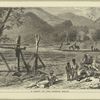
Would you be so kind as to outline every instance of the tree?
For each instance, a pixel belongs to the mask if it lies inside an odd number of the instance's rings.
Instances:
[[[25,8],[0,8],[0,36],[4,35],[3,34],[3,32],[6,28],[8,31],[10,29],[15,25],[17,25],[19,28],[20,24],[21,26],[23,22],[23,16],[24,12],[23,9]]]
[[[85,27],[84,25],[83,30],[87,35],[89,32],[89,28],[86,26]]]
[[[73,26],[72,22],[69,20],[67,20],[61,23],[62,24],[57,25],[54,32],[54,36],[52,37],[54,37],[54,41],[57,42],[62,42],[66,41],[66,40],[68,37],[69,31],[71,26]]]
[[[73,26],[72,26],[69,31],[69,33],[68,37],[70,41],[76,41],[77,37],[77,32],[78,34],[77,29],[77,28]]]
[[[8,12],[6,16],[2,22],[1,21],[0,32],[0,36],[1,36],[5,27],[5,24],[10,15],[12,9],[10,8],[8,11]],[[5,13],[3,11],[0,12]],[[1,13],[1,15],[2,15],[2,14]]]

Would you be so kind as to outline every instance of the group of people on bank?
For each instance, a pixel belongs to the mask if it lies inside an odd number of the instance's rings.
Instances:
[[[75,80],[79,81],[85,78],[88,79],[91,77],[89,76],[94,76],[94,73],[97,72],[98,72],[98,67],[96,63],[94,58],[93,57],[93,56],[86,54],[84,54],[83,58],[82,58],[80,63],[78,63],[78,61],[74,58],[69,62],[67,62],[67,64],[65,68],[67,76],[67,81],[71,81]],[[43,75],[42,79],[41,77],[40,80],[39,79],[38,83],[41,82],[39,83],[43,82],[41,83],[45,85],[44,86],[44,87],[48,87],[53,85],[54,84],[58,81],[59,81],[58,77],[57,76],[53,70],[51,70],[49,74]],[[46,83],[44,84],[43,81],[44,80],[46,80]]]
[[[78,61],[74,58],[69,62],[67,62],[67,64],[65,68],[67,76],[67,81],[71,81],[74,80],[81,81],[79,80],[83,79],[87,77],[88,79],[91,75],[95,75],[93,74],[98,71],[98,65],[96,63],[94,58],[93,57],[93,56],[86,54],[85,53],[80,63],[78,63]],[[54,70],[53,72],[51,71],[48,80],[49,78],[49,83],[51,84],[55,83],[55,82],[57,78],[55,74],[54,75]]]
[[[79,80],[83,78],[83,77],[86,78],[84,77],[88,77],[92,75],[93,75],[94,72],[98,70],[95,60],[96,59],[92,59],[94,58],[90,55],[86,54],[84,54],[84,56],[80,64],[78,64],[75,58],[70,61],[72,62],[67,62],[67,66],[65,67],[67,76],[67,80],[69,81],[74,80]]]

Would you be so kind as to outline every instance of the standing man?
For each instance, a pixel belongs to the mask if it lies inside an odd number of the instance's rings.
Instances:
[[[70,81],[72,78],[72,71],[70,63],[68,62],[66,67],[64,68],[66,68],[67,80],[68,81]]]
[[[91,49],[91,51],[94,51],[94,46],[92,44]]]
[[[72,66],[71,64],[72,68],[72,79],[73,79],[77,80],[78,78],[78,72],[79,66],[76,62],[76,59],[72,59]]]

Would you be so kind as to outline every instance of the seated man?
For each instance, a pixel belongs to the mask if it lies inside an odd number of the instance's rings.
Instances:
[[[80,65],[81,65],[80,69],[79,70],[79,75],[81,79],[89,76],[90,75],[89,72],[89,65],[92,61],[93,60],[89,60],[89,55],[88,54],[84,54],[84,56]]]
[[[82,60],[82,64],[89,64],[89,55],[88,54],[84,54],[84,56]]]
[[[89,65],[93,62],[91,57],[91,60],[88,54],[84,54],[84,56],[82,60],[81,65],[82,66],[81,69],[83,69],[87,71],[89,69]]]
[[[88,68],[89,70],[94,69],[94,70],[98,70],[96,67],[96,63],[94,58],[91,56],[89,57]]]
[[[94,60],[92,56],[91,55],[90,60],[91,68],[95,70],[96,71],[98,71],[97,65],[95,59]]]
[[[52,86],[54,84],[56,84],[54,83],[58,80],[57,79],[56,75],[55,75],[53,70],[51,70],[49,74],[48,76],[48,74],[44,74],[36,83],[37,87],[41,87],[44,88]]]
[[[89,64],[92,65],[93,61],[93,57],[91,55],[89,58]]]
[[[49,86],[53,85],[57,80],[56,74],[55,76],[53,69],[52,71],[51,69],[49,76],[48,75]]]
[[[87,77],[88,77],[92,75],[93,76],[94,75],[94,71],[98,70],[97,69],[95,65],[96,65],[95,61],[92,56],[90,56],[86,54],[85,53],[84,58],[81,64],[82,65],[80,73],[81,72],[83,72],[84,71],[86,75],[84,76]]]

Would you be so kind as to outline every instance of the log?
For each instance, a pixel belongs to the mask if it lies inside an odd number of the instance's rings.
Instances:
[[[43,74],[48,75],[50,75],[44,71],[40,70],[37,71]]]
[[[48,75],[50,74],[42,70],[37,70],[41,73],[47,75]],[[60,76],[64,74],[65,73],[58,73],[60,74],[56,74],[56,76]]]
[[[10,47],[4,46],[0,46],[0,48],[9,49],[17,49],[14,47]],[[26,47],[22,47],[19,49],[24,50],[26,49]]]
[[[61,51],[74,52],[84,52],[82,53],[87,52],[100,52],[100,50],[96,51],[88,50],[61,50]]]
[[[9,70],[11,71],[5,70],[0,70],[0,72],[16,72],[16,70]],[[26,72],[28,71],[22,70],[19,71],[22,72]],[[31,71],[30,70],[30,72],[31,72]]]

